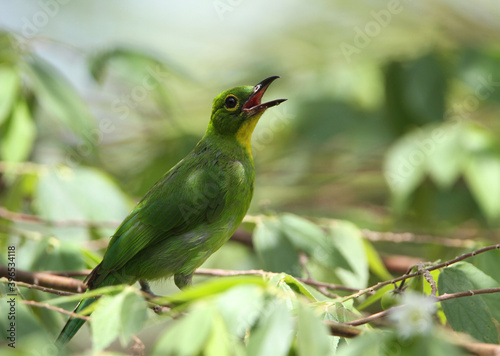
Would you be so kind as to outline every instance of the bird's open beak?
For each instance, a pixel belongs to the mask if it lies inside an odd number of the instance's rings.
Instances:
[[[271,83],[280,76],[272,76],[265,79],[256,85],[253,90],[253,93],[250,97],[244,104],[242,110],[247,112],[252,115],[258,112],[263,111],[273,106],[278,105],[288,99],[280,99],[269,101],[270,102],[261,103],[261,100],[265,92]]]

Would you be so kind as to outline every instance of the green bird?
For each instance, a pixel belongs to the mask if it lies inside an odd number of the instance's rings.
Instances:
[[[268,108],[278,105],[287,99],[281,99],[261,103],[262,97],[268,87],[279,76],[272,76],[253,86],[241,86],[223,92],[215,98],[209,125],[204,136],[190,153],[166,173],[149,191],[120,225],[111,240],[101,263],[95,267],[85,280],[89,290],[117,284],[132,284],[139,281],[142,290],[152,294],[147,281],[174,276],[175,284],[181,289],[191,284],[193,273],[204,261],[227,241],[241,223],[249,207],[253,195],[255,174],[251,146],[251,136],[259,119]],[[56,345],[61,348],[70,341],[84,323],[82,319],[70,318],[56,340]],[[79,312],[97,300],[91,298],[80,301],[74,312]]]

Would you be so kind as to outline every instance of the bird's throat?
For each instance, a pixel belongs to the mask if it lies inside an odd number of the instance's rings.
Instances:
[[[251,144],[251,140],[252,134],[256,126],[256,125],[263,113],[261,112],[250,118],[243,123],[239,129],[236,134],[236,138],[239,143],[244,146],[250,156],[252,156]]]

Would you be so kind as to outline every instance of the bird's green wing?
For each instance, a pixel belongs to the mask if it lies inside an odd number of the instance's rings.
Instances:
[[[96,276],[90,277],[89,281],[95,286],[99,285],[101,280],[112,271],[117,271],[135,256],[138,252],[162,239],[171,238],[186,232],[205,222],[211,222],[218,219],[225,205],[225,187],[226,183],[220,173],[220,169],[211,162],[209,166],[195,157],[188,157],[173,168],[154,186],[118,228],[112,238]]]

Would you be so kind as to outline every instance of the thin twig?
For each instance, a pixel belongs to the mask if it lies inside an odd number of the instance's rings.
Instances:
[[[300,252],[299,255],[299,262],[303,271],[305,272],[307,281],[308,280],[312,280],[312,276],[307,266],[308,259],[308,255],[306,253],[302,252]]]
[[[77,294],[79,294],[71,292],[58,290],[41,286],[33,284],[31,284],[19,281],[15,281],[16,286],[21,287],[37,290],[44,292],[53,294],[61,296],[69,296]]]
[[[79,220],[75,219],[71,220],[52,220],[43,218],[35,215],[19,213],[10,211],[3,207],[0,207],[0,218],[10,221],[41,224],[50,226],[59,227],[73,227],[96,228],[115,228],[119,226],[120,221],[101,221]]]
[[[425,279],[429,284],[431,288],[431,295],[433,296],[437,296],[437,286],[435,281],[430,273],[430,271],[426,270],[423,264],[419,263],[417,266],[418,271],[423,275]]]
[[[471,239],[466,239],[448,238],[430,235],[422,235],[405,232],[401,233],[387,232],[381,232],[364,229],[360,231],[366,239],[377,242],[380,241],[384,241],[398,243],[408,242],[415,243],[426,243],[437,244],[449,247],[462,248],[470,248],[476,245],[478,243]]]
[[[91,320],[91,318],[87,316],[80,315],[71,311],[68,311],[62,308],[51,305],[46,303],[42,303],[31,300],[21,300],[22,303],[33,306],[47,309],[55,311],[64,314],[68,315],[74,318],[77,318],[89,321]]]
[[[470,252],[459,256],[451,260],[435,265],[424,268],[422,271],[418,271],[414,273],[406,274],[397,278],[390,280],[378,283],[372,286],[361,290],[354,294],[347,296],[342,299],[342,302],[346,301],[353,298],[357,298],[362,295],[374,292],[374,290],[390,284],[394,284],[394,283],[420,275],[425,271],[430,271],[446,267],[466,259],[491,250],[500,249],[500,244],[495,244],[497,245],[492,245],[476,250]]]
[[[436,301],[440,302],[463,297],[466,297],[484,294],[500,293],[500,287],[495,287],[497,288],[488,288],[484,289],[472,290],[465,291],[453,293],[446,293],[441,295],[437,297],[435,297]]]
[[[303,283],[313,286],[321,288],[326,288],[332,290],[341,290],[355,292],[357,292],[361,289],[355,288],[353,288],[341,285],[322,282],[300,278],[295,278],[298,280]]]
[[[144,356],[145,354],[145,346],[143,342],[134,334],[131,334],[133,341],[134,339],[134,344],[130,347],[130,351],[132,355],[137,356]]]
[[[435,297],[431,297],[433,301],[438,302],[443,302],[449,300],[463,297],[467,297],[484,294],[500,293],[500,287],[492,288],[472,290],[465,291],[453,293],[446,293],[442,295]],[[397,309],[405,306],[403,305],[399,305],[391,308],[371,315],[348,322],[338,323],[342,325],[359,326],[368,323],[372,321],[383,317],[387,315]]]

